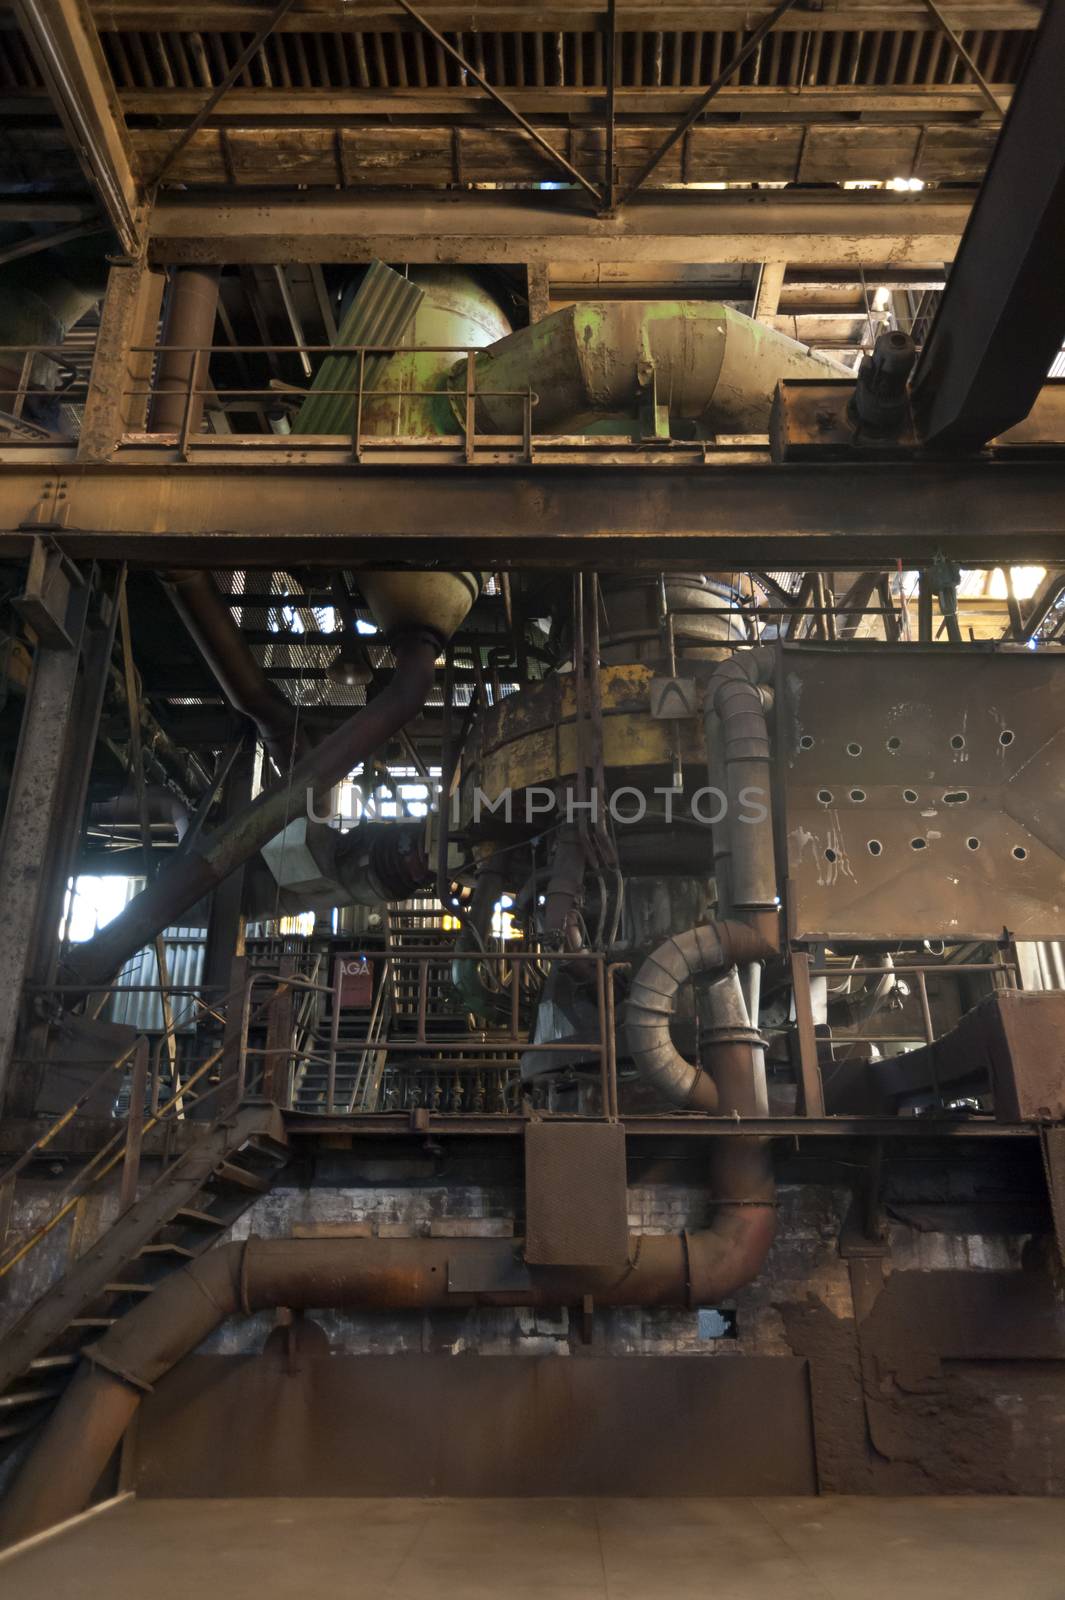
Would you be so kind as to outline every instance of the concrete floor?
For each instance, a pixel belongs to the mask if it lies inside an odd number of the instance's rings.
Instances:
[[[996,1498],[776,1498],[768,1499],[662,1500],[128,1500],[0,1563],[0,1593],[30,1600],[207,1600],[214,1594],[229,1600],[304,1600],[317,1589],[350,1600],[624,1600],[899,1600],[1003,1600],[1061,1600],[1065,1593],[1065,1518],[1059,1501]]]

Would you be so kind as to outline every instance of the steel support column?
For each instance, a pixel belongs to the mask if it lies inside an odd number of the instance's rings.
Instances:
[[[99,462],[108,459],[126,431],[141,431],[145,428],[154,356],[146,349],[156,343],[165,274],[150,270],[144,263],[114,266],[109,273],[78,448],[79,459]]]
[[[111,580],[102,594],[94,589],[95,573],[82,586],[72,588],[65,621],[73,648],[38,646],[24,708],[11,785],[0,840],[0,1104],[6,1091],[19,1029],[23,987],[28,978],[46,983],[54,970],[63,902],[72,865],[113,641],[115,618]]]

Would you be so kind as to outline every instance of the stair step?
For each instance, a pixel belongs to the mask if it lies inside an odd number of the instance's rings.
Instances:
[[[138,1259],[146,1257],[155,1258],[170,1256],[185,1260],[195,1260],[195,1252],[175,1243],[161,1242],[153,1243],[141,1247],[137,1254]]]
[[[261,1193],[267,1192],[271,1186],[270,1180],[228,1161],[223,1161],[215,1169],[214,1176],[223,1182],[250,1192]]]
[[[272,1138],[268,1135],[257,1135],[242,1145],[240,1153],[250,1151],[262,1155],[278,1165],[286,1164],[292,1155],[286,1143]]]
[[[110,1294],[142,1294],[146,1295],[154,1292],[156,1285],[151,1283],[120,1281],[105,1284],[103,1292]]]
[[[110,1328],[119,1320],[115,1317],[97,1316],[84,1316],[71,1319],[68,1325],[69,1328]]]
[[[222,1231],[230,1226],[229,1222],[209,1212],[190,1207],[181,1207],[174,1214],[173,1225],[180,1221],[194,1226],[208,1226]]]
[[[60,1387],[54,1385],[44,1388],[15,1391],[0,1396],[0,1412],[37,1405],[43,1402],[54,1398],[62,1392]]]
[[[31,1361],[29,1371],[37,1371],[69,1368],[77,1365],[80,1359],[80,1353],[59,1354],[40,1356]]]

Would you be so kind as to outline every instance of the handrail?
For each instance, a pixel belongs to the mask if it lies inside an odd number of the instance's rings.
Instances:
[[[182,1083],[181,1094],[160,1109],[155,1104],[144,1121],[134,1118],[135,1095],[121,1126],[82,1167],[61,1195],[59,1207],[20,1246],[13,1243],[0,1250],[0,1280],[4,1277],[51,1233],[73,1210],[90,1189],[128,1159],[138,1160],[143,1136],[169,1118],[176,1122],[179,1103],[216,1066],[231,1047],[230,1041],[225,1041]],[[98,1085],[99,1079],[36,1144],[38,1149],[70,1122]],[[139,1035],[118,1060],[105,1069],[104,1077],[140,1049],[144,1073],[147,1067],[146,1039]],[[201,1105],[229,1086],[225,1079],[192,1097]],[[32,1146],[3,1177],[10,1176],[36,1153]],[[242,992],[244,986],[228,994],[223,1002],[226,1006]],[[127,1183],[125,1197],[128,1205],[134,1197]],[[286,979],[277,984],[277,992],[282,992]],[[170,1024],[176,1033],[177,1022]]]
[[[327,1047],[298,1049],[250,1043],[246,1024],[241,1035],[240,1093],[244,1087],[250,1063],[278,1055],[292,1062],[287,1078],[291,1085],[288,1104],[294,1108],[301,1064],[325,1068],[325,1114],[353,1113],[360,1099],[365,1103],[370,1082],[378,1082],[386,1056],[412,1072],[500,1071],[500,1058],[532,1049],[545,1055],[586,1054],[599,1062],[603,1117],[615,1121],[618,1114],[616,1053],[610,1024],[612,968],[608,976],[604,953],[588,950],[534,950],[465,951],[409,946],[362,953],[369,964],[381,966],[363,1036],[340,1042],[340,984],[304,983],[306,991],[333,998]],[[539,968],[554,962],[593,968],[599,1036],[531,1043],[520,1021],[520,973],[523,967]],[[457,961],[498,964],[511,981],[509,1031],[485,1030],[478,1035],[432,1032],[428,1024],[430,969]],[[400,963],[415,970],[415,1008],[406,1019],[414,1025],[411,1036],[385,1037],[383,1030],[384,997],[390,975]],[[341,1050],[351,1063],[343,1106],[337,1109],[337,1069]],[[261,972],[248,974],[244,1011],[250,1011],[250,994],[265,975]],[[420,1061],[428,1052],[440,1058],[432,1062]],[[367,1075],[371,1061],[375,1069],[371,1079]]]

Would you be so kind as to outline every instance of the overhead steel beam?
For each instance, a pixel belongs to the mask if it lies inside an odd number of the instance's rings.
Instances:
[[[143,193],[135,173],[123,116],[86,0],[15,0],[15,14],[31,47],[56,110],[81,165],[119,239],[122,250],[130,257],[139,256],[142,240]]]
[[[250,118],[256,127],[292,124],[335,128],[339,119],[385,117],[397,125],[436,117],[449,125],[459,118],[463,127],[499,123],[499,114],[478,88],[458,85],[439,87],[408,86],[398,98],[396,89],[359,87],[309,88],[275,85],[271,87],[232,87],[210,114],[211,127],[239,127]],[[786,119],[784,125],[860,115],[863,125],[896,121],[900,116],[937,125],[946,120],[969,128],[985,109],[984,95],[976,83],[960,82],[948,84],[879,85],[839,84],[804,86],[801,95],[770,85],[726,84],[715,97],[714,116]],[[597,84],[528,85],[507,88],[508,103],[528,116],[563,118],[574,115],[595,116],[604,99],[604,87]],[[196,114],[204,105],[203,93],[177,84],[172,87],[122,87],[119,98],[127,117],[146,117],[162,130]],[[692,90],[670,84],[633,86],[617,82],[615,97],[618,118],[676,118],[691,101]],[[40,109],[38,103],[13,90],[4,108],[18,107],[24,114]],[[1013,87],[1007,83],[995,92],[1005,104]]]
[[[1062,123],[1062,64],[1065,60],[1065,0],[1050,0],[962,241],[941,303],[911,385],[915,415],[924,442],[949,449],[973,449],[1027,417],[1065,336],[1065,142]]]
[[[608,0],[584,0],[572,6],[551,0],[422,0],[420,7],[437,28],[447,31],[591,31],[598,27],[608,10]],[[187,0],[104,0],[95,7],[101,29],[187,31],[192,25],[198,30],[255,33],[267,14],[265,0],[202,0],[191,13]],[[618,29],[646,31],[743,31],[750,27],[750,0],[693,0],[657,5],[646,0],[618,4]],[[837,31],[843,28],[926,31],[936,27],[923,0],[846,0],[842,3],[801,11],[794,24],[800,31]],[[281,32],[378,30],[393,31],[402,25],[393,0],[315,0],[313,10],[301,9],[283,20]],[[1033,29],[1037,24],[1041,7],[1033,0],[951,0],[950,19],[958,29]]]
[[[694,259],[721,263],[772,261],[800,264],[891,266],[940,263],[952,260],[974,196],[970,191],[922,194],[793,192],[681,195],[637,199],[615,217],[589,215],[565,192],[422,198],[408,195],[274,194],[267,191],[236,197],[231,190],[220,193],[165,194],[152,209],[150,254],[156,264],[366,263],[375,258],[413,263],[478,261],[484,263],[690,262]]]
[[[1031,561],[1065,567],[1065,462],[980,459],[690,466],[538,465],[531,467],[330,465],[269,451],[228,464],[10,464],[0,474],[0,557],[25,552],[33,527],[48,526],[65,551],[162,565],[358,567],[383,561],[451,561],[483,567],[600,564],[658,569],[894,567],[898,560],[927,565],[935,551],[973,565]]]

